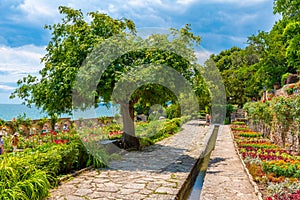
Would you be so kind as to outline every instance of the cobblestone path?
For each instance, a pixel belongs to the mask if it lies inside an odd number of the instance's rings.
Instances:
[[[126,199],[130,200],[141,199],[175,199],[176,195],[185,181],[197,158],[200,156],[206,133],[207,133],[210,127],[200,126],[200,122],[194,120],[183,125],[183,130],[178,133],[155,144],[141,151],[127,152],[123,155],[121,160],[113,161],[109,163],[109,168],[105,169],[87,171],[72,179],[63,183],[56,189],[51,190],[51,196],[47,199],[52,200],[63,200],[110,199]]]

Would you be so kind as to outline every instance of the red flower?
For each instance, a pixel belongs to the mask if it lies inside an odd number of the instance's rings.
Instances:
[[[55,136],[56,134],[57,136],[57,132],[56,132],[52,130],[51,129],[50,133]]]

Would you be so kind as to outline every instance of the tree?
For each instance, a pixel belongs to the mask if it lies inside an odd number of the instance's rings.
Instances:
[[[289,69],[290,68],[300,69],[300,46],[300,23],[299,21],[295,22],[291,21],[293,22],[288,23],[284,30],[283,35],[285,38],[287,42],[286,53],[286,55],[288,62]]]
[[[259,50],[257,52],[260,56],[260,60],[259,60],[257,73],[255,75],[257,78],[259,83],[261,83],[261,87],[267,86],[269,88],[273,88],[274,84],[281,81],[281,75],[291,70],[287,65],[287,62],[285,54],[286,42],[283,36],[284,29],[287,23],[286,20],[282,20],[277,22],[269,33],[265,32],[261,32],[256,36],[251,36],[248,41],[250,45],[252,45],[256,47],[259,46]]]
[[[46,49],[47,53],[42,59],[44,67],[40,72],[40,78],[30,75],[18,81],[19,88],[16,89],[11,96],[11,98],[18,97],[24,100],[24,103],[29,106],[33,104],[40,108],[51,116],[56,114],[69,113],[72,111],[72,95],[71,91],[76,74],[86,57],[92,50],[94,45],[111,36],[128,30],[135,33],[135,27],[133,22],[126,19],[116,20],[106,15],[95,12],[87,13],[92,18],[92,22],[89,24],[85,21],[83,13],[79,10],[75,10],[67,7],[61,6],[58,11],[66,16],[62,19],[62,23],[51,25],[47,25],[44,27],[52,32],[52,37]]]
[[[221,72],[226,89],[229,104],[230,103],[242,105],[253,97],[258,99],[264,88],[273,89],[273,85],[281,82],[282,75],[288,73],[295,73],[300,64],[299,38],[300,28],[299,23],[292,19],[286,17],[274,24],[273,29],[269,32],[260,31],[257,35],[253,35],[248,38],[248,45],[245,49],[241,49],[234,47],[228,50],[224,50],[218,55],[213,55],[212,58]]]
[[[216,64],[216,67],[220,70],[223,81],[225,86],[227,99],[227,103],[237,104],[241,106],[250,99],[255,96],[256,98],[255,92],[258,90],[253,90],[253,83],[251,78],[256,70],[249,66],[254,66],[255,63],[259,62],[259,57],[255,50],[252,46],[249,46],[244,49],[239,49],[241,48],[234,47],[228,50],[224,50],[217,55],[212,55],[211,57]]]
[[[275,15],[277,13],[280,14],[285,18],[288,18],[299,19],[300,15],[300,2],[297,0],[275,0],[274,3],[274,7],[273,11]]]
[[[99,99],[100,96],[106,102],[113,101],[121,105],[121,111],[123,118],[124,133],[123,135],[124,143],[129,147],[134,147],[138,146],[138,140],[134,138],[134,106],[137,102],[144,106],[159,104],[164,105],[169,101],[175,102],[179,101],[182,111],[188,111],[187,107],[192,107],[196,104],[197,100],[196,98],[187,106],[186,101],[189,97],[191,92],[198,90],[194,83],[200,83],[201,78],[199,73],[196,73],[197,69],[192,63],[196,58],[191,48],[194,41],[199,42],[200,38],[191,34],[188,25],[179,31],[173,29],[169,35],[163,34],[156,34],[144,39],[130,35],[120,35],[109,39],[104,42],[95,49],[86,61],[85,65],[78,74],[77,92],[80,100],[89,96],[90,100],[83,101],[93,104],[93,99]],[[97,76],[91,79],[90,74],[101,74]],[[90,82],[99,83],[96,85],[87,84]],[[93,92],[96,88],[96,94]],[[208,92],[203,93],[208,95]],[[170,37],[174,39],[169,40]]]
[[[124,143],[129,147],[138,147],[138,140],[134,139],[134,104],[139,101],[142,105],[151,104],[162,104],[175,99],[174,92],[170,90],[173,86],[179,89],[181,85],[176,85],[176,76],[167,76],[159,77],[166,80],[161,80],[169,83],[173,82],[174,86],[159,84],[150,81],[154,69],[163,74],[167,71],[162,70],[162,65],[168,66],[186,79],[192,91],[194,78],[198,77],[196,83],[200,83],[202,79],[195,73],[196,67],[192,63],[196,61],[192,45],[200,43],[200,37],[193,34],[189,25],[179,30],[172,29],[169,35],[156,34],[144,39],[135,36],[135,26],[133,22],[127,19],[116,20],[104,14],[93,12],[88,14],[91,18],[91,23],[85,22],[82,11],[60,6],[59,12],[65,15],[61,23],[46,26],[52,33],[52,37],[46,49],[48,53],[41,59],[45,66],[40,72],[40,78],[29,75],[18,81],[19,88],[15,90],[11,97],[19,96],[28,105],[34,104],[52,116],[56,114],[69,113],[75,108],[82,108],[80,103],[93,99],[92,104],[86,103],[83,107],[97,106],[100,99],[107,103],[113,100],[121,105],[124,128]],[[133,92],[129,90],[132,83],[138,85]],[[118,86],[122,89],[114,97],[114,92]],[[74,103],[74,96],[76,96],[79,104]],[[113,57],[115,52],[120,53],[117,57]],[[80,80],[86,84],[81,84],[76,81]],[[203,91],[208,89],[202,86]],[[95,78],[90,76],[96,74]],[[96,76],[101,73],[101,77]],[[103,68],[97,66],[105,66]]]

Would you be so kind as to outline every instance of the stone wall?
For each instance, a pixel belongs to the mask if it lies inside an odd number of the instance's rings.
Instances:
[[[17,132],[25,136],[32,134],[42,133],[41,132],[44,126],[47,125],[49,131],[53,129],[50,118],[46,120],[44,119],[38,119],[36,120],[32,120],[28,123],[24,124],[18,124],[16,120],[8,121],[6,121],[4,125],[0,126],[0,131],[1,129],[3,133],[7,132],[8,135],[11,135],[15,133],[13,132]],[[109,123],[115,118],[111,117],[100,117],[98,118],[83,119],[75,120],[71,120],[71,118],[59,118],[57,122],[56,122],[60,131],[64,130],[63,129],[63,125],[66,123],[69,128],[76,127],[89,126],[87,127],[100,126]]]

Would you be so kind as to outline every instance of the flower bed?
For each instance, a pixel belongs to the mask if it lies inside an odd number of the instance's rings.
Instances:
[[[236,135],[243,137],[250,137],[248,138],[257,137],[261,137],[264,135],[262,133],[251,131],[247,131],[249,132],[240,132]]]
[[[20,136],[20,141],[18,147],[20,152],[7,153],[0,156],[0,199],[14,199],[19,200],[28,199],[37,200],[44,199],[48,196],[50,188],[54,187],[58,184],[58,180],[61,176],[92,165],[97,168],[105,167],[109,159],[113,159],[108,154],[105,148],[98,144],[100,140],[114,139],[122,137],[121,127],[117,124],[112,123],[103,127],[87,127],[76,130],[78,131],[57,132],[51,131],[47,133],[31,135],[27,137]],[[139,131],[137,131],[143,142],[142,145],[149,145],[173,134],[178,131],[187,118],[182,117],[169,120],[160,120],[150,123],[139,124]],[[11,148],[10,143],[10,137],[5,137],[5,142],[7,151]]]
[[[231,130],[238,148],[238,150],[249,172],[252,176],[254,181],[258,184],[264,199],[270,200],[293,199],[300,199],[300,156],[294,156],[284,149],[271,142],[270,140],[263,138],[261,133],[252,131],[243,123],[239,122],[238,124],[231,125]]]
[[[96,168],[105,166],[104,160],[105,156],[96,158],[87,151],[78,134],[64,133],[49,133],[45,135],[35,135],[28,138],[22,138],[20,146],[24,148],[22,152],[7,153],[0,156],[0,199],[15,199],[19,200],[28,199],[45,199],[47,196],[51,187],[55,187],[58,183],[58,178],[62,175],[67,174],[75,170],[81,169],[94,164]]]

